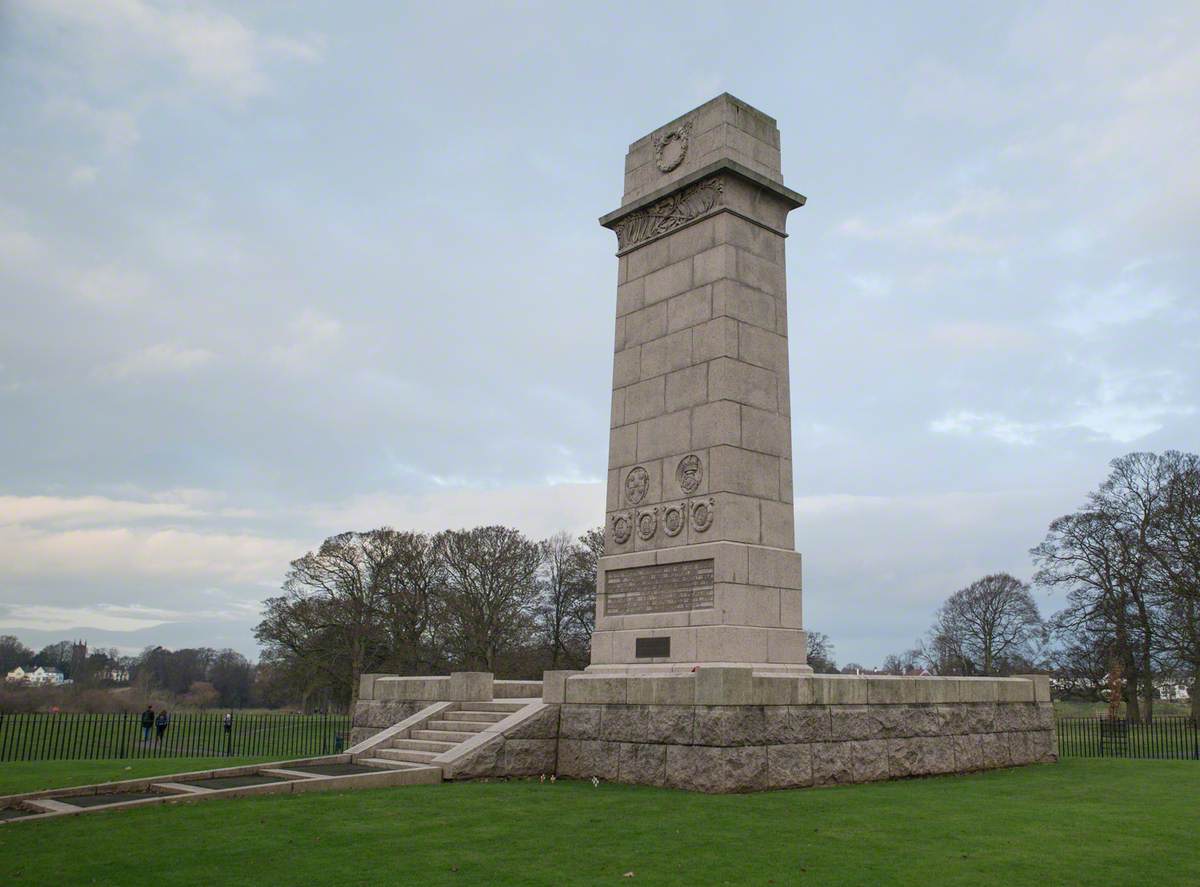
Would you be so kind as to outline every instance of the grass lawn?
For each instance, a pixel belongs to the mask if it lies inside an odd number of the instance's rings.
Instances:
[[[6,795],[57,788],[199,770],[278,760],[278,758],[261,758],[218,757],[214,758],[167,758],[124,760],[80,760],[0,763],[0,795]]]
[[[1058,717],[1082,718],[1108,717],[1108,705],[1103,702],[1086,702],[1055,700],[1054,705],[1055,712]],[[1153,709],[1154,716],[1181,717],[1191,717],[1190,703],[1169,702],[1156,699]],[[1125,707],[1123,703],[1119,710],[1119,717],[1125,717]]]
[[[0,826],[0,882],[7,884],[145,884],[149,873],[156,884],[623,884],[626,871],[642,884],[982,885],[1118,884],[1193,885],[1200,883],[1200,765],[1190,762],[1077,760],[1015,770],[849,787],[723,796],[575,781],[463,783],[354,792],[223,800]]]

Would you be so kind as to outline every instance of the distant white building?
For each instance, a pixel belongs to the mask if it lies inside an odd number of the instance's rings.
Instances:
[[[97,673],[98,679],[120,684],[128,683],[130,678],[129,671],[119,666],[114,665]]]
[[[6,682],[43,686],[61,685],[64,681],[64,676],[60,670],[53,668],[44,668],[39,666],[31,670],[25,670],[18,666],[6,675]]]
[[[1166,701],[1179,702],[1186,702],[1190,699],[1188,687],[1184,684],[1171,681],[1164,681],[1155,685],[1160,698]]]

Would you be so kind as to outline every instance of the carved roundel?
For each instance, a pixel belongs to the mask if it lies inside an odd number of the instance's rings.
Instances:
[[[703,475],[702,462],[695,454],[683,457],[678,464],[676,472],[676,480],[683,492],[689,495],[695,492],[699,488]]]
[[[629,541],[632,533],[632,522],[628,514],[620,514],[613,517],[612,532],[614,541],[618,544],[623,544]]]
[[[686,516],[683,505],[671,505],[665,507],[663,511],[663,529],[667,536],[674,537],[678,535],[682,530],[686,522]]]
[[[655,163],[658,170],[663,173],[668,173],[675,169],[685,160],[688,149],[690,133],[693,124],[689,121],[674,129],[654,138],[655,156]]]
[[[653,537],[657,529],[657,508],[640,512],[637,517],[637,530],[639,537],[643,540],[648,540]]]
[[[641,503],[647,493],[649,482],[648,472],[642,466],[637,466],[630,471],[625,480],[625,494],[628,502],[635,505]]]
[[[714,499],[708,499],[706,500],[698,500],[690,503],[692,529],[698,532],[705,532],[712,524],[714,516]]]

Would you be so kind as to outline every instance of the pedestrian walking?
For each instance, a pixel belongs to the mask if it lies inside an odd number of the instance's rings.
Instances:
[[[170,718],[167,711],[163,708],[155,718],[154,723],[156,730],[156,737],[158,741],[162,740],[169,724]]]
[[[142,714],[140,719],[140,723],[142,730],[142,741],[147,742],[150,738],[151,730],[155,724],[155,715],[152,705],[148,705],[146,709]]]

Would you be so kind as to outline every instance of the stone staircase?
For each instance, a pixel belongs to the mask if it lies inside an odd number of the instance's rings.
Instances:
[[[532,700],[512,700],[510,701],[466,702],[457,704],[456,710],[443,711],[423,723],[421,727],[407,730],[407,737],[391,739],[388,745],[372,749],[369,756],[355,757],[358,763],[376,768],[411,769],[437,768],[436,759],[474,739],[481,733],[526,707]]]

